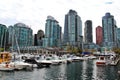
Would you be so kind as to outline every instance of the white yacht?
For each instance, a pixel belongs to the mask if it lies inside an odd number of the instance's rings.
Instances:
[[[14,67],[12,66],[7,62],[4,62],[0,64],[0,71],[14,71]]]
[[[26,63],[22,61],[12,61],[14,62],[10,62],[10,65],[14,67],[15,70],[21,70],[26,69],[26,70],[31,68],[32,70],[32,64]]]

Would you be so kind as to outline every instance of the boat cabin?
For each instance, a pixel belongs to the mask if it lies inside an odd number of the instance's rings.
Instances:
[[[0,52],[0,63],[5,62],[9,62],[12,58],[11,54],[8,52]]]

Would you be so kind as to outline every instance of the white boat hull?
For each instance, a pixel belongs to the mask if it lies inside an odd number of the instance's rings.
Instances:
[[[10,64],[1,63],[0,66],[0,71],[13,71],[14,69],[14,67],[10,66]]]
[[[32,65],[28,63],[25,63],[21,61],[14,61],[16,62],[12,62],[10,63],[12,67],[13,65],[14,69],[19,70],[26,69],[30,67],[32,67]]]

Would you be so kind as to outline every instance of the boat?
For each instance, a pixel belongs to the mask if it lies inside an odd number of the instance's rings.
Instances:
[[[69,57],[66,59],[68,61],[66,62],[67,64],[72,63],[73,59]]]
[[[41,63],[39,63],[33,58],[28,58],[30,59],[25,59],[25,61],[23,62],[31,64],[33,68],[42,68],[43,67]]]
[[[14,67],[9,64],[9,62],[4,62],[0,64],[0,71],[14,71]]]
[[[64,62],[60,59],[60,57],[56,55],[54,55],[51,57],[52,65],[58,65]]]
[[[44,67],[50,67],[50,66],[52,63],[52,61],[48,59],[43,59],[45,60],[37,60],[38,64],[39,63]]]
[[[0,52],[0,63],[6,62],[10,62],[10,61],[12,57],[10,52],[3,51],[5,52]]]
[[[32,69],[32,65],[28,63],[26,63],[22,61],[12,61],[14,62],[10,62],[10,65],[14,67],[15,70],[25,70]]]
[[[41,58],[37,60],[37,62],[42,64],[44,66],[49,67],[51,65],[56,65],[62,63],[58,56],[56,55],[52,55],[46,56],[48,55],[43,55],[40,57]]]
[[[83,60],[82,59],[82,57],[76,56],[72,56],[72,60],[76,62],[77,61]]]
[[[10,52],[9,52],[3,51],[5,52],[0,52],[0,71],[13,71],[14,69],[14,67],[13,67],[9,64],[11,60],[12,57]]]
[[[98,60],[96,61],[96,65],[106,65],[106,61],[104,56],[100,56]]]
[[[18,52],[14,54],[14,58],[13,58],[13,61],[10,62],[10,65],[15,67],[14,68],[15,70],[28,70],[29,69],[29,70],[32,70],[32,64],[26,63],[23,61],[22,56],[21,57],[20,49],[18,44],[16,35],[13,36],[15,37],[15,41],[17,46],[17,50],[18,50]],[[14,51],[13,48],[12,48],[12,53]],[[12,47],[13,47],[13,46]]]
[[[96,59],[97,57],[93,55],[91,55],[87,57],[89,58],[87,59]]]

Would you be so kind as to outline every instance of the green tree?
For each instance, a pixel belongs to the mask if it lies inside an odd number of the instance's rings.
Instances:
[[[5,50],[4,49],[4,48],[0,48],[0,52]]]
[[[112,49],[115,53],[120,55],[120,48],[114,48]]]

